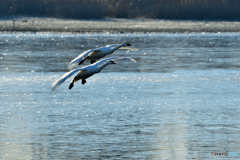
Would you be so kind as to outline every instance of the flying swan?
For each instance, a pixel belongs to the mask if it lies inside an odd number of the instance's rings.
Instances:
[[[74,83],[81,79],[82,80],[82,84],[84,84],[86,83],[86,79],[90,77],[95,74],[99,73],[103,68],[110,64],[114,64],[116,63],[112,60],[117,60],[128,59],[134,62],[136,62],[134,59],[126,57],[114,57],[110,58],[106,58],[97,62],[96,62],[93,64],[88,65],[84,67],[72,70],[63,75],[62,77],[52,84],[52,90],[50,91],[54,92],[65,80],[69,78],[74,74],[77,72],[78,72],[76,76],[74,78],[69,86],[69,90],[70,89],[74,86]]]
[[[112,53],[118,49],[124,49],[136,51],[137,49],[132,48],[128,47],[132,45],[131,44],[127,42],[125,42],[121,44],[106,45],[108,46],[98,48],[96,49],[92,49],[82,53],[77,57],[70,62],[68,68],[70,70],[74,69],[77,66],[82,64],[86,60],[91,60],[91,64],[95,63],[96,61],[97,60],[106,56],[107,55]]]

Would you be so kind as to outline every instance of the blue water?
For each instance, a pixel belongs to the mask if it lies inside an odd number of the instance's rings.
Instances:
[[[240,152],[240,123],[239,119],[240,113],[239,103],[240,99],[240,33],[170,34],[61,34],[40,33],[34,34],[29,33],[21,34],[1,33],[0,38],[0,101],[0,158],[5,159],[137,159],[209,159],[221,157],[211,157],[210,152]],[[110,44],[120,43],[128,40],[137,51],[118,50],[110,56],[125,56],[134,58],[139,63],[133,63],[127,60],[116,61],[117,65],[109,65],[102,72],[87,79],[87,83],[83,86],[79,81],[71,90],[67,89],[73,77],[63,83],[55,92],[51,93],[51,84],[67,72],[68,63],[82,52],[86,50]],[[222,156],[226,158],[239,158],[239,156]],[[84,65],[90,63],[86,61]]]

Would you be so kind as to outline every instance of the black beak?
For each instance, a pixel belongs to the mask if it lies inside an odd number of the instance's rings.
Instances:
[[[113,61],[111,61],[112,64],[117,64]]]
[[[127,46],[131,46],[131,44],[127,43]]]

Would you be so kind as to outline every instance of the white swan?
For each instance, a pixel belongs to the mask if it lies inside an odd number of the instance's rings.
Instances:
[[[69,78],[74,74],[77,72],[78,72],[77,74],[72,81],[72,82],[69,87],[70,90],[74,85],[74,83],[81,79],[82,79],[82,84],[84,84],[86,83],[86,79],[97,73],[99,73],[103,68],[109,64],[114,64],[116,63],[112,60],[117,60],[128,59],[134,62],[136,62],[134,59],[126,57],[113,57],[111,58],[107,58],[86,66],[78,69],[74,69],[74,70],[68,72],[62,76],[62,77],[52,84],[52,90],[50,91],[54,92],[65,80]]]
[[[68,69],[71,70],[78,65],[81,65],[87,58],[87,60],[91,60],[91,64],[92,64],[97,60],[106,56],[107,55],[112,53],[118,49],[123,49],[134,50],[134,51],[138,49],[136,49],[128,47],[132,45],[127,42],[125,42],[121,44],[108,45],[104,47],[101,47],[96,49],[92,49],[85,52],[84,52],[77,57],[69,63]]]

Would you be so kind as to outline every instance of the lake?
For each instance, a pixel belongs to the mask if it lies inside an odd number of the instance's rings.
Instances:
[[[240,99],[240,33],[199,33],[177,34],[164,33],[138,34],[96,34],[40,33],[1,33],[0,38],[0,101],[0,158],[5,159],[123,159],[188,159],[239,158],[239,155],[232,155],[211,156],[211,152],[220,153],[240,152],[240,109],[239,105]],[[130,42],[137,51],[118,50],[107,57],[116,56],[122,56],[134,58],[137,64],[127,60],[115,61],[117,65],[110,65],[104,68],[102,72],[89,78],[84,86],[78,81],[70,91],[68,87],[74,76],[64,82],[55,92],[51,92],[51,85],[67,71],[68,63],[81,53],[87,50],[111,44],[117,44],[126,41]],[[87,60],[82,66],[89,64]]]

